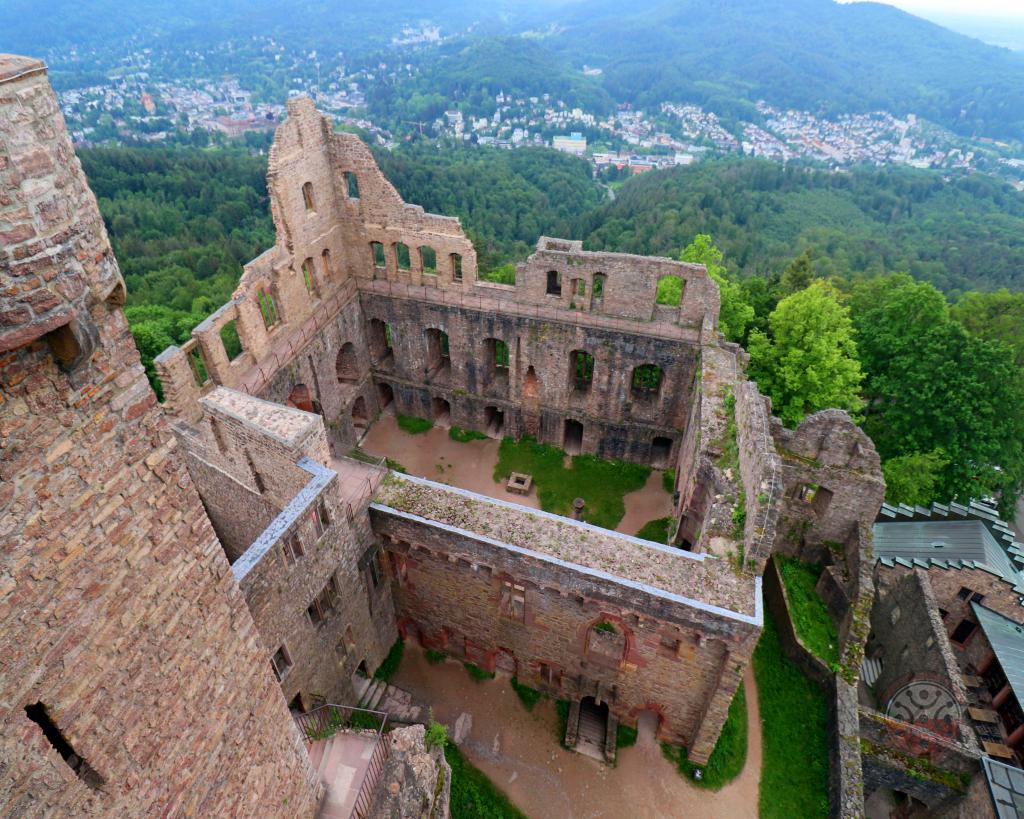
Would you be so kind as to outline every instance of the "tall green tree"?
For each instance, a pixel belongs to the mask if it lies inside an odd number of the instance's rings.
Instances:
[[[943,470],[949,465],[949,460],[940,449],[929,453],[914,453],[889,459],[883,463],[883,472],[886,484],[886,499],[889,503],[925,506],[934,501],[943,500],[937,493],[941,482]]]
[[[835,289],[826,282],[816,281],[809,287],[781,300],[769,318],[770,336],[756,330],[751,333],[748,348],[751,357],[750,368],[761,389],[771,397],[776,411],[786,425],[795,426],[807,415],[821,409],[835,407],[856,413],[863,406],[859,394],[862,377],[848,308],[839,303]]]
[[[701,233],[697,235],[694,240],[681,252],[680,261],[705,265],[710,276],[719,286],[721,303],[719,318],[719,328],[729,341],[740,342],[744,340],[747,329],[754,318],[754,308],[747,302],[742,286],[730,278],[723,263],[724,253],[715,246],[710,235]]]
[[[1016,364],[1024,377],[1024,292],[1012,292],[1003,288],[993,292],[968,292],[951,309],[952,316],[961,323],[975,336],[991,341],[1002,342],[1013,350]]]
[[[806,250],[793,260],[784,272],[781,278],[780,286],[782,293],[788,295],[807,288],[815,279],[815,272],[810,250]]]
[[[937,498],[965,500],[993,495],[999,498],[1002,511],[1007,514],[1019,494],[1024,471],[1024,394],[1011,349],[1002,344],[975,337],[953,319],[942,295],[929,284],[916,282],[904,273],[866,280],[853,287],[851,306],[857,342],[866,374],[865,389],[867,404],[864,426],[884,460],[940,451],[948,458],[933,489]]]

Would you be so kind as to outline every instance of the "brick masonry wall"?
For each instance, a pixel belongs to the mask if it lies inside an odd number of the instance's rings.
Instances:
[[[66,349],[39,339],[38,312],[22,345],[0,355],[0,569],[0,814],[12,816],[73,815],[314,816],[318,793],[314,772],[258,643],[255,627],[144,374],[117,297],[111,300],[106,285],[120,281],[98,212],[81,175],[53,95],[41,70],[17,71],[35,64],[3,56],[0,60],[0,166],[7,175],[1,187],[0,231],[7,229],[9,215],[27,211],[38,235],[24,246],[40,276],[34,292],[45,290],[58,302],[45,315],[71,316],[79,327],[79,354],[57,361],[53,353]],[[56,726],[105,783],[97,790],[85,784],[61,758],[23,709],[42,701]],[[0,269],[0,291],[10,293],[33,280],[7,255]],[[64,227],[52,233],[41,228],[50,214],[63,213]],[[6,253],[19,254],[16,240],[6,237]],[[57,267],[67,270],[65,279],[44,275]],[[22,312],[4,327],[24,326]]]
[[[566,698],[600,695],[620,720],[633,725],[641,710],[650,709],[660,714],[659,737],[690,747],[692,759],[706,762],[760,631],[759,627],[583,575],[538,559],[513,553],[426,522],[413,520],[373,507],[371,520],[391,558],[398,618],[403,631],[427,645],[491,669],[506,667],[525,683]],[[603,651],[597,644],[603,636],[592,627],[603,620],[616,628],[616,650]],[[520,619],[512,607],[505,581],[524,587],[525,613]],[[557,671],[561,683],[552,685],[542,675],[541,663]]]
[[[268,552],[240,579],[241,589],[254,619],[267,662],[282,645],[292,663],[280,684],[288,703],[300,694],[306,706],[318,699],[341,704],[356,704],[351,677],[361,662],[370,673],[380,664],[396,637],[394,610],[386,582],[374,587],[359,560],[377,543],[370,533],[365,504],[351,506],[341,495],[336,474],[323,468],[328,463],[326,430],[319,416],[220,388],[203,398],[204,420],[199,429],[179,425],[178,430],[189,456],[189,466],[204,465],[195,480],[207,506],[223,503],[217,513],[239,547],[235,560],[243,556],[268,527],[274,527]],[[226,501],[222,493],[226,486],[245,482],[247,496],[258,498],[275,513],[244,546],[238,538],[252,529],[248,505]],[[337,588],[332,610],[317,624],[306,611],[333,577]],[[319,535],[311,514],[320,500],[326,513],[326,529]],[[294,535],[299,539],[303,554],[295,559],[285,554],[286,541]],[[332,476],[320,487],[309,489],[318,474]],[[301,464],[304,457],[322,466],[316,469]],[[283,526],[279,514],[293,514]]]

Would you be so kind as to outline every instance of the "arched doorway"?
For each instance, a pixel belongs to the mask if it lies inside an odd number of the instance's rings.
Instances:
[[[583,435],[583,426],[581,422],[571,419],[566,419],[564,429],[563,448],[567,454],[572,455],[578,454],[582,451]]]
[[[377,385],[378,393],[378,398],[379,404],[382,410],[388,407],[394,401],[394,394],[392,386],[386,383],[380,383]]]
[[[359,376],[359,371],[357,355],[353,342],[347,342],[341,348],[338,353],[336,360],[336,377],[340,383],[357,383]]]
[[[304,384],[300,383],[295,385],[291,391],[287,400],[287,405],[307,412],[314,412],[313,400],[309,388]]]
[[[436,425],[444,427],[450,423],[451,407],[448,401],[439,397],[432,398],[432,417]]]
[[[666,469],[670,464],[670,455],[672,447],[672,441],[668,438],[659,436],[653,439],[651,447],[651,465],[656,469]]]
[[[353,402],[352,413],[352,417],[353,425],[358,429],[365,429],[368,424],[368,419],[365,400],[361,395]]]
[[[541,386],[535,368],[531,365],[527,370],[523,380],[522,392],[523,425],[525,434],[536,438],[539,434],[540,422],[540,392]]]
[[[593,696],[583,697],[580,704],[579,721],[576,750],[591,756],[595,756],[603,761],[607,734],[609,710],[607,703],[603,702],[598,704]]]
[[[498,649],[495,655],[495,672],[511,677],[516,676],[517,670],[517,663],[513,654],[506,649]]]

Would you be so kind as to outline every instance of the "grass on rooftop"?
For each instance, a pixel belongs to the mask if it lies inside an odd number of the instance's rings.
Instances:
[[[759,814],[762,819],[791,819],[794,815],[809,819],[829,816],[828,779],[828,751],[826,733],[828,711],[825,694],[816,683],[804,675],[799,667],[784,656],[776,627],[770,614],[766,610],[763,633],[755,650],[753,662],[758,691],[762,729],[762,768],[759,803]]]
[[[745,690],[741,683],[734,697],[720,735],[706,765],[700,766],[688,761],[686,748],[678,748],[666,743],[661,743],[663,755],[677,766],[678,771],[699,787],[717,791],[741,773],[746,761],[748,742],[748,722]],[[702,778],[698,779],[694,775],[699,768],[702,772]]]
[[[808,649],[831,668],[839,662],[838,639],[836,627],[824,601],[815,588],[822,571],[822,566],[808,564],[784,555],[778,555],[778,564],[790,605],[790,615],[797,634]]]
[[[519,440],[504,438],[499,449],[499,457],[494,472],[494,480],[503,484],[513,471],[532,475],[542,510],[571,517],[573,499],[581,496],[586,503],[582,517],[586,522],[612,530],[625,514],[623,495],[642,488],[651,471],[650,467],[616,460],[604,460],[592,455],[577,455],[572,457],[570,469],[564,466],[565,452],[559,448],[543,445],[530,438]]]

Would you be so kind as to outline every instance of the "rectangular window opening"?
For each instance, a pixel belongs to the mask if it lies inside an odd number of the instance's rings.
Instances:
[[[102,788],[104,780],[75,750],[48,714],[46,706],[40,702],[25,706],[26,716],[40,728],[48,742],[60,755],[63,760],[82,781],[91,788],[98,790]]]

